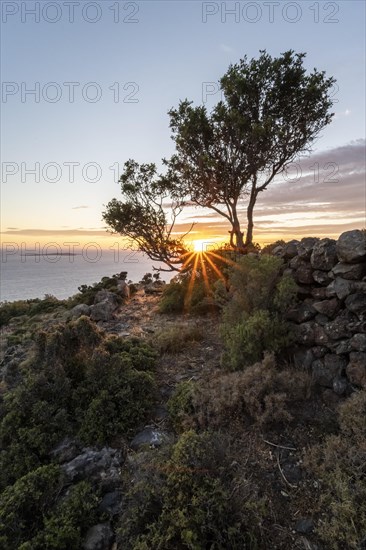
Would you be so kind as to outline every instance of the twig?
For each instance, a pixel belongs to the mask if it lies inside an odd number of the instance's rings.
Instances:
[[[264,442],[275,447],[284,449],[296,451],[297,449],[292,447],[284,446],[273,443],[267,440],[263,439]]]
[[[279,461],[279,456],[277,452],[277,464],[279,468],[281,475],[283,479],[288,486],[292,488],[297,488],[297,485],[294,485],[289,482],[286,478],[284,474]]]

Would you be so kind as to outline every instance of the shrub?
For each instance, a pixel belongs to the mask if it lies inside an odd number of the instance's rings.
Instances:
[[[46,295],[44,299],[36,299],[22,300],[11,302],[4,302],[0,304],[0,327],[8,324],[11,319],[25,315],[32,317],[39,314],[49,313],[62,307],[66,307],[66,301],[58,299],[50,295]]]
[[[198,326],[193,326],[177,325],[172,327],[163,329],[154,336],[154,345],[160,353],[171,353],[173,354],[181,352],[189,343],[201,341],[202,337],[202,332]]]
[[[196,386],[192,398],[192,407],[194,411],[194,418],[201,429],[216,429],[224,427],[228,427],[237,421],[242,426],[245,422],[249,423],[253,422],[261,426],[291,421],[293,417],[292,413],[300,402],[308,398],[310,389],[310,377],[307,373],[289,369],[279,370],[276,366],[274,355],[266,355],[263,361],[246,368],[245,371],[225,374],[219,373],[207,380],[202,384]]]
[[[264,351],[277,353],[288,346],[292,340],[289,323],[282,319],[282,315],[294,300],[296,292],[296,286],[292,278],[281,276],[283,262],[280,258],[265,255],[261,258],[248,256],[239,259],[237,266],[231,270],[229,281],[231,298],[223,309],[223,316],[222,333],[225,345],[225,349],[222,362],[225,367],[231,370],[236,370],[262,359]]]
[[[203,548],[238,549],[246,548],[253,528],[246,516],[243,520],[242,513],[234,508],[230,496],[230,476],[226,467],[217,468],[225,463],[225,449],[220,440],[207,433],[197,434],[191,431],[183,434],[172,450],[171,456],[163,468],[163,476],[160,468],[156,475],[151,472],[144,485],[147,496],[151,498],[149,506],[139,500],[142,488],[140,484],[129,492],[129,505],[122,516],[118,542],[124,548],[133,548],[137,550],[147,550],[151,548],[170,548],[199,550]],[[141,525],[141,517],[145,518],[145,523]],[[150,513],[146,513],[148,507]]]
[[[289,330],[288,324],[277,316],[271,315],[268,311],[258,310],[250,316],[232,327],[223,324],[222,332],[225,342],[226,349],[222,357],[222,364],[229,370],[237,370],[261,360],[265,351],[270,352],[278,352],[287,346],[291,343],[291,334]]]
[[[327,548],[331,550],[339,550],[346,548],[357,550],[362,547],[366,531],[366,481],[365,474],[366,452],[366,390],[355,393],[339,407],[339,434],[328,436],[323,443],[314,446],[308,451],[305,463],[320,479],[321,485],[320,505],[323,513],[317,527],[317,531]]]
[[[168,402],[167,407],[171,423],[176,431],[180,432],[184,431],[191,422],[194,412],[193,402],[195,385],[192,381],[182,381],[177,387]]]
[[[78,435],[87,444],[105,444],[117,435],[127,434],[139,425],[154,401],[155,388],[152,376],[148,371],[152,369],[155,362],[156,353],[145,343],[141,345],[136,341],[124,343],[117,338],[106,338],[87,317],[82,317],[77,320],[53,327],[47,332],[37,333],[35,355],[29,360],[22,379],[18,386],[5,393],[0,430],[2,445],[2,469],[0,473],[0,482],[3,487],[49,461],[51,449],[66,435]]]

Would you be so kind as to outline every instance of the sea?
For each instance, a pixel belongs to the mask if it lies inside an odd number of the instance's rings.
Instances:
[[[80,285],[91,285],[100,281],[102,277],[127,272],[127,279],[137,283],[147,273],[154,273],[153,265],[157,268],[161,266],[151,260],[144,254],[127,250],[112,251],[98,250],[88,254],[80,252],[72,255],[63,253],[57,254],[20,253],[2,249],[1,253],[0,274],[0,302],[6,302],[38,298],[43,298],[47,295],[52,295],[59,299],[65,299],[76,294]],[[168,282],[174,274],[161,272],[161,279]]]

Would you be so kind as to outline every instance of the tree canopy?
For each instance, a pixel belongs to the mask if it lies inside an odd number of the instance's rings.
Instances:
[[[195,106],[187,99],[169,111],[170,125],[176,148],[171,158],[163,161],[166,167],[165,175],[158,174],[155,164],[140,165],[131,160],[126,163],[121,179],[123,201],[112,199],[103,215],[108,227],[130,239],[153,260],[165,262],[170,269],[175,269],[185,251],[183,236],[175,237],[174,223],[186,204],[211,209],[226,220],[230,227],[230,246],[242,250],[248,249],[253,240],[253,212],[259,194],[267,189],[271,182],[300,154],[307,152],[324,127],[330,123],[333,115],[330,111],[332,104],[331,91],[335,81],[316,69],[307,74],[304,64],[305,54],[290,50],[273,59],[266,51],[261,51],[258,59],[249,60],[246,56],[236,64],[230,66],[220,81],[222,98],[209,112],[205,105]],[[244,224],[241,211],[246,207],[246,237],[244,240]],[[169,199],[170,220],[168,222],[166,204]]]

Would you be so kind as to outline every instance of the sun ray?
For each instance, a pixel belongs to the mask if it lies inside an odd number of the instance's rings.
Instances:
[[[200,255],[196,254],[191,276],[188,287],[186,296],[185,297],[185,301],[184,308],[185,310],[189,310],[191,302],[193,288],[197,271],[197,266]]]
[[[221,261],[225,262],[226,263],[231,266],[236,267],[234,268],[240,269],[240,267],[237,262],[234,261],[228,258],[226,258],[215,253],[215,252],[210,251],[206,253],[212,256],[213,256]]]
[[[210,264],[216,273],[222,281],[226,284],[226,281],[224,276],[218,268],[209,257],[207,253],[206,255],[206,258],[207,260]]]

